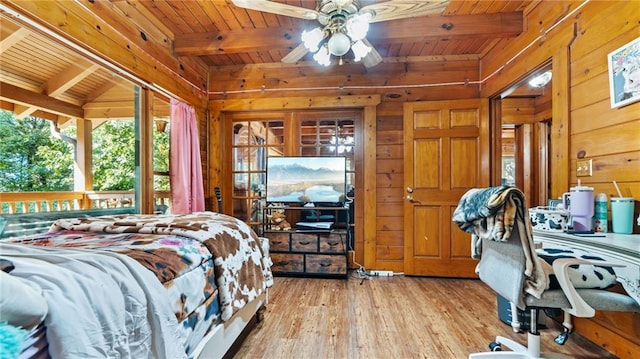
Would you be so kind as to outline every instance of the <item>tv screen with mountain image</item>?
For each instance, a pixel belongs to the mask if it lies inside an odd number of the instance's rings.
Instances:
[[[345,198],[346,178],[346,157],[269,157],[267,161],[267,181],[266,185],[267,195],[266,202],[298,203],[335,204],[344,202]]]

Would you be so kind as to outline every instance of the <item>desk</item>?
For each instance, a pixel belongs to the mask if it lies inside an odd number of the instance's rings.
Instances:
[[[533,231],[534,242],[541,243],[543,247],[566,248],[574,248],[591,253],[613,263],[619,263],[626,266],[613,268],[615,272],[617,279],[622,285],[630,296],[640,303],[640,235],[628,235],[609,233],[604,234],[606,237],[585,237],[559,232]]]

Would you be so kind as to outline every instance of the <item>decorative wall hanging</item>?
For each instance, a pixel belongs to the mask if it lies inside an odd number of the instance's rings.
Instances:
[[[608,61],[611,107],[615,108],[627,105],[640,100],[640,37],[631,42],[615,50],[608,55]]]

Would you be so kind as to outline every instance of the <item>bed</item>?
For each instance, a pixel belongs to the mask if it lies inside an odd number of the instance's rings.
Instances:
[[[104,357],[116,358],[222,358],[248,324],[267,303],[267,292],[273,281],[268,254],[268,243],[257,236],[246,223],[226,215],[212,212],[200,212],[186,215],[137,215],[133,214],[79,218],[63,218],[56,221],[48,232],[0,241],[0,260],[3,264],[3,301],[13,299],[13,304],[2,303],[2,316],[22,305],[18,290],[6,291],[4,284],[16,281],[42,298],[46,309],[39,308],[28,327],[32,332],[20,357],[48,358]]]

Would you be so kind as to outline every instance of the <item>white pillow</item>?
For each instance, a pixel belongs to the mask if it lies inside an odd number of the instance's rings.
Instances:
[[[0,271],[0,321],[8,322],[8,324],[28,330],[32,329],[42,322],[48,311],[48,306],[44,297],[37,291],[24,282],[19,278],[11,275],[3,271]]]

